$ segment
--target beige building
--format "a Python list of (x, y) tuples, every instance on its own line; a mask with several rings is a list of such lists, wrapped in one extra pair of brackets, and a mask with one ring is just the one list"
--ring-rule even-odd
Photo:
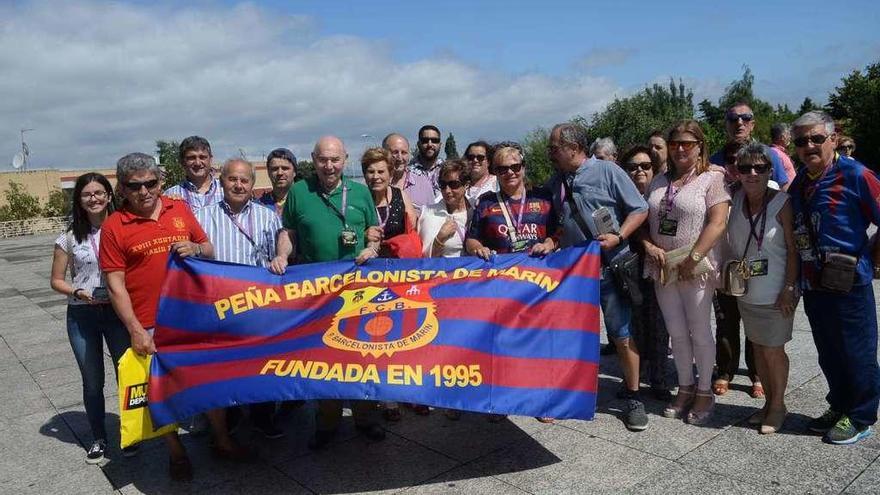
[[(95, 171), (105, 175), (116, 188), (116, 173), (115, 169), (89, 170), (85, 169), (71, 170), (43, 170), (0, 172), (0, 207), (6, 204), (5, 192), (9, 187), (9, 182), (16, 182), (22, 185), (27, 193), (37, 197), (42, 204), (47, 201), (51, 192), (58, 189), (66, 191), (72, 191), (77, 177), (86, 172)], [(254, 163), (256, 174), (255, 194), (259, 195), (272, 187), (267, 175), (265, 163)]]

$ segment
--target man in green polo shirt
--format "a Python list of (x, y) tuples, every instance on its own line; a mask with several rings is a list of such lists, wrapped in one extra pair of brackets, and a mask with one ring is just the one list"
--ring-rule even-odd
[[(295, 249), (299, 262), (306, 263), (351, 259), (360, 264), (377, 255), (378, 241), (367, 239), (368, 228), (378, 225), (376, 209), (369, 191), (365, 186), (346, 179), (341, 175), (348, 157), (342, 140), (333, 136), (319, 138), (311, 155), (316, 173), (314, 178), (296, 183), (289, 191), (282, 215), (283, 230), (279, 234), (275, 256), (270, 265), (271, 272), (282, 274), (286, 268), (289, 254)], [(316, 436), (308, 443), (311, 448), (322, 448), (332, 440), (342, 415), (342, 400), (320, 400), (318, 404)], [(385, 433), (376, 420), (376, 406), (374, 401), (351, 401), (355, 427), (372, 440), (385, 439)]]

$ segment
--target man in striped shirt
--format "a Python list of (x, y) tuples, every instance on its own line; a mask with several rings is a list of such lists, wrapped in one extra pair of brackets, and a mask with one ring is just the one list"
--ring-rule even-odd
[(179, 160), (184, 170), (186, 177), (181, 183), (170, 187), (164, 191), (164, 195), (185, 201), (190, 208), (194, 212), (206, 206), (218, 203), (223, 197), (223, 193), (220, 183), (213, 175), (212, 168), (212, 154), (210, 144), (205, 138), (198, 136), (191, 136), (184, 139), (179, 146)]
[[(218, 202), (195, 211), (197, 219), (214, 246), (215, 260), (254, 266), (268, 267), (276, 252), (275, 239), (282, 226), (279, 216), (272, 209), (253, 200), (253, 187), (255, 180), (255, 171), (250, 163), (241, 159), (231, 159), (224, 163), (221, 170), (220, 181), (224, 197)], [(285, 433), (273, 424), (274, 401), (251, 405), (251, 416), (254, 427), (268, 438), (281, 438)], [(230, 417), (236, 417), (237, 412), (230, 412)], [(286, 242), (287, 236), (282, 236), (282, 242)]]

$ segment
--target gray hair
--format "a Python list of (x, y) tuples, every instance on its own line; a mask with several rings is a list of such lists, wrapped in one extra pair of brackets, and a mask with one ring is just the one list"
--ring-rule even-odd
[(585, 127), (570, 122), (555, 125), (550, 133), (558, 131), (561, 144), (575, 144), (581, 148), (586, 153), (589, 148), (589, 140)]
[(812, 127), (818, 125), (824, 125), (827, 133), (831, 134), (835, 132), (835, 125), (833, 120), (827, 113), (817, 110), (813, 110), (805, 113), (794, 121), (791, 126), (793, 130), (800, 127)]
[(771, 140), (775, 142), (783, 138), (785, 135), (790, 133), (790, 126), (785, 123), (780, 122), (772, 125), (770, 129)]
[(116, 175), (118, 183), (125, 182), (132, 175), (138, 172), (145, 171), (154, 173), (157, 179), (161, 177), (161, 172), (153, 157), (144, 153), (135, 152), (125, 155), (117, 161)]
[(736, 162), (739, 163), (745, 159), (753, 159), (760, 158), (767, 164), (772, 166), (772, 162), (771, 151), (769, 147), (755, 140), (753, 140), (740, 147), (736, 154)]
[(592, 144), (589, 149), (589, 154), (594, 155), (600, 151), (605, 151), (609, 155), (616, 157), (618, 153), (616, 145), (610, 137), (605, 137), (603, 138), (597, 138)]
[(247, 166), (249, 170), (252, 182), (255, 181), (255, 170), (252, 164), (248, 161), (244, 159), (240, 158), (232, 158), (225, 161), (221, 167), (220, 176), (222, 177), (226, 177), (229, 171), (230, 167), (236, 164), (243, 164)]

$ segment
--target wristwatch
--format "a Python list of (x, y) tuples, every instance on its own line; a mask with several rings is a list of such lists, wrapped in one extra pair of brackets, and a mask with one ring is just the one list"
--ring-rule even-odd
[(618, 244), (622, 244), (622, 243), (625, 239), (621, 233), (619, 232), (612, 232), (610, 233), (618, 237)]
[(690, 257), (693, 261), (698, 262), (702, 260), (705, 256), (705, 255), (700, 253), (696, 251), (692, 251), (690, 254)]

